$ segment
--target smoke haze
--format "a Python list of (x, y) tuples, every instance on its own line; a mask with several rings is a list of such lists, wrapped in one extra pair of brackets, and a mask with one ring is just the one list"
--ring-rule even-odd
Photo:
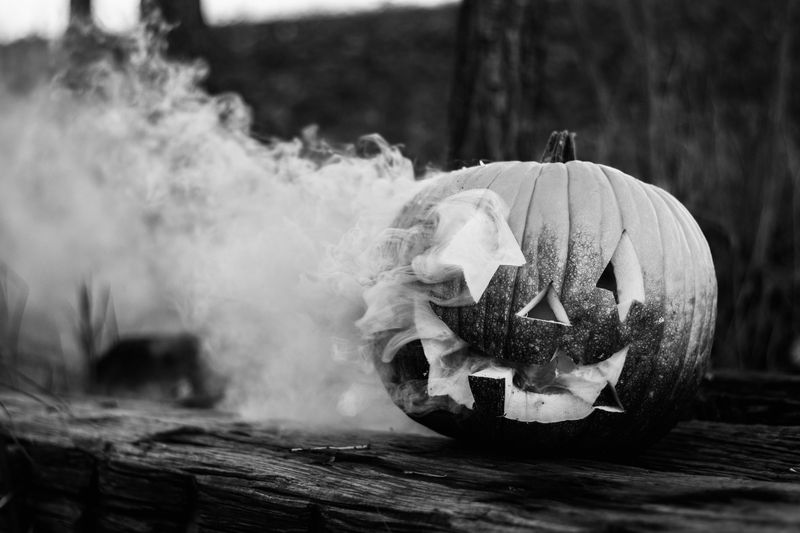
[(319, 150), (298, 140), (261, 144), (248, 136), (248, 111), (235, 95), (210, 96), (197, 87), (203, 70), (163, 60), (154, 44), (140, 36), (125, 44), (125, 58), (102, 55), (62, 75), (58, 82), (24, 95), (0, 92), (0, 259), (29, 289), (20, 344), (63, 352), (68, 368), (79, 373), (82, 362), (75, 335), (78, 286), (85, 282), (110, 289), (120, 334), (190, 331), (200, 334), (212, 367), (229, 378), (226, 406), (248, 417), (405, 429), (411, 424), (390, 402), (369, 362), (360, 357), (355, 322), (364, 312), (362, 276), (370, 270), (367, 250), (417, 188), (411, 163), (377, 136), (369, 139), (378, 155), (363, 159), (350, 152), (321, 156)]

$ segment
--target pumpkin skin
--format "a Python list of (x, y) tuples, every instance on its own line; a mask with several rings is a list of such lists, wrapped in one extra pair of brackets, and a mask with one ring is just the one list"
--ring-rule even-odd
[[(508, 417), (502, 380), (468, 377), (475, 403), (469, 407), (448, 396), (428, 396), (424, 387), (431, 369), (420, 340), (407, 341), (388, 362), (376, 356), (376, 368), (396, 403), (414, 419), (437, 432), (468, 441), (531, 453), (578, 452), (619, 454), (645, 447), (667, 432), (692, 399), (704, 371), (712, 343), (716, 310), (716, 279), (708, 245), (694, 219), (678, 201), (662, 189), (649, 185), (610, 167), (582, 161), (562, 163), (504, 162), (463, 169), (439, 178), (405, 207), (392, 225), (397, 229), (411, 228), (425, 220), (430, 206), (464, 191), (483, 188), (495, 192), (509, 208), (507, 223), (525, 258), (523, 266), (499, 265), (476, 304), (443, 307), (431, 303), (431, 309), (454, 334), (489, 358), (492, 366), (504, 368), (542, 368), (556, 354), (582, 368), (592, 368), (621, 355), (624, 363), (612, 386), (622, 410), (595, 408), (585, 416), (545, 422)], [(549, 292), (569, 320), (538, 320), (519, 315), (539, 296)], [(415, 389), (414, 409), (397, 390)], [(630, 260), (611, 262), (628, 253)]]

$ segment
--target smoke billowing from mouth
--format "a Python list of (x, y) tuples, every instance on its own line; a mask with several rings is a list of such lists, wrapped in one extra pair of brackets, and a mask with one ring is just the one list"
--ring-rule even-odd
[[(549, 361), (542, 364), (522, 364), (500, 359), (502, 353), (488, 353), (482, 346), (466, 342), (434, 311), (432, 304), (441, 307), (459, 307), (480, 302), (500, 265), (519, 267), (528, 262), (508, 222), (509, 207), (499, 195), (491, 190), (464, 186), (474, 169), (465, 169), (433, 183), (409, 202), (395, 222), (395, 227), (385, 233), (383, 246), (378, 247), (380, 269), (364, 292), (367, 310), (357, 324), (368, 343), (367, 349), (383, 374), (393, 401), (409, 414), (422, 415), (434, 410), (462, 411), (479, 407), (497, 409), (498, 398), (503, 404), (498, 416), (523, 422), (552, 423), (585, 418), (596, 409), (617, 413), (625, 411), (614, 389), (626, 360), (628, 345), (597, 364), (579, 364), (561, 350), (556, 350)], [(551, 322), (550, 315), (528, 315), (532, 306), (554, 292), (551, 283), (515, 315), (520, 320)], [(563, 324), (569, 325), (569, 318), (562, 307), (554, 313)], [(420, 345), (403, 352), (403, 347), (417, 340)], [(423, 355), (428, 366), (422, 370), (418, 361)], [(610, 396), (597, 403), (604, 390)]]
[(25, 280), (30, 292), (22, 334), (31, 344), (50, 330), (51, 348), (61, 350), (73, 368), (80, 360), (74, 334), (77, 287), (85, 280), (110, 289), (121, 334), (192, 330), (201, 336), (212, 367), (228, 377), (227, 406), (253, 417), (286, 418), (313, 423), (352, 421), (371, 427), (399, 427), (407, 419), (390, 404), (368, 361), (359, 358), (357, 320), (364, 312), (363, 285), (374, 266), (365, 251), (417, 187), (410, 162), (378, 137), (371, 138), (379, 154), (366, 160), (344, 152), (320, 162), (305, 156), (306, 147), (299, 141), (259, 143), (247, 136), (248, 111), (235, 96), (211, 97), (197, 87), (198, 68), (166, 62), (152, 43), (140, 37), (124, 44), (122, 60), (119, 53), (99, 56), (54, 84), (23, 96), (0, 92), (0, 260)]
[[(364, 294), (367, 310), (357, 323), (367, 343), (369, 355), (383, 363), (390, 363), (402, 347), (413, 341), (420, 341), (429, 366), (428, 379), (388, 386), (394, 402), (409, 413), (420, 414), (433, 410), (461, 405), (472, 408), (474, 401), (468, 385), (468, 376), (488, 366), (492, 359), (457, 336), (434, 312), (430, 304), (457, 307), (479, 302), (499, 265), (524, 265), (525, 258), (507, 222), (509, 208), (496, 193), (485, 189), (472, 189), (441, 198), (434, 185), (416, 197), (399, 217), (399, 227), (385, 231), (383, 245), (377, 248), (380, 260), (375, 262), (379, 269)], [(456, 402), (449, 404), (440, 400), (448, 397)]]

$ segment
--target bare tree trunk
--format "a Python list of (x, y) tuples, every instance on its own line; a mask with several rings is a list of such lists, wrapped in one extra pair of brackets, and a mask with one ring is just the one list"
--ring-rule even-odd
[(89, 22), (92, 20), (92, 0), (70, 0), (70, 20), (79, 20)]
[(200, 0), (140, 0), (140, 14), (143, 20), (159, 11), (164, 21), (174, 27), (169, 31), (167, 39), (168, 43), (168, 49), (171, 55), (190, 57), (205, 55), (209, 50), (210, 44), (208, 27), (202, 13)]
[(456, 168), (477, 159), (499, 160), (536, 158), (533, 134), (533, 123), (541, 95), (539, 69), (543, 61), (544, 48), (539, 39), (540, 31), (545, 15), (546, 3), (533, 0), (464, 0), (460, 9), (455, 74), (449, 111), (450, 133), (448, 156), (449, 166)]

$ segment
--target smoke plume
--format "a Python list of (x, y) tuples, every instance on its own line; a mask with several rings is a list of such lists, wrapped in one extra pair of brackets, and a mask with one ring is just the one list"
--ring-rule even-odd
[(354, 324), (366, 310), (362, 293), (371, 269), (369, 248), (417, 188), (411, 163), (378, 136), (367, 138), (377, 155), (357, 158), (353, 150), (321, 154), (302, 140), (258, 142), (248, 136), (249, 112), (236, 95), (211, 96), (198, 87), (203, 68), (164, 60), (157, 44), (143, 33), (118, 40), (107, 54), (101, 49), (63, 73), (55, 82), (24, 95), (0, 91), (0, 261), (23, 280), (29, 292), (21, 332), (21, 344), (61, 353), (74, 374), (82, 363), (75, 332), (78, 287), (83, 283), (109, 288), (120, 334), (189, 331), (199, 334), (212, 367), (229, 379), (225, 406), (251, 417), (388, 428), (410, 424), (388, 399), (369, 362), (359, 354), (360, 333)]

